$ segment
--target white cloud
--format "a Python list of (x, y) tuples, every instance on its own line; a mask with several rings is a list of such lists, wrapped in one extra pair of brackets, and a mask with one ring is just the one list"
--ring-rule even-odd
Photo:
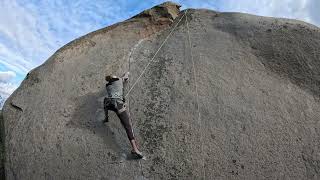
[(6, 83), (0, 82), (0, 109), (2, 109), (3, 105), (6, 100), (14, 91), (17, 87), (17, 85), (9, 83)]
[(320, 26), (320, 0), (200, 0), (196, 1), (190, 0), (177, 0), (177, 2), (183, 5), (183, 8), (187, 8), (191, 7), (196, 8), (203, 8), (216, 10), (222, 12), (240, 12), (258, 15), (265, 16), (287, 18), (296, 19), (311, 23)]
[(42, 63), (56, 50), (68, 42), (80, 36), (98, 29), (115, 22), (126, 18), (127, 12), (122, 6), (125, 6), (125, 1), (121, 1), (117, 3), (113, 1), (98, 0), (94, 1), (89, 0), (73, 1), (55, 0), (57, 1), (46, 0), (34, 2), (35, 1), (13, 0), (1, 0), (0, 5), (0, 64), (10, 70), (14, 71), (23, 76), (29, 71)]
[(229, 11), (242, 12), (265, 16), (278, 17), (296, 19), (308, 22), (319, 26), (320, 24), (319, 12), (320, 6), (320, 0), (280, 0), (282, 1), (276, 0), (240, 0), (242, 1), (235, 0), (231, 0), (225, 1), (219, 0), (219, 7), (221, 11)]
[(310, 0), (308, 4), (309, 14), (311, 21), (316, 23), (319, 27), (320, 25), (320, 1), (318, 0)]
[(31, 61), (26, 61), (22, 55), (20, 55), (12, 49), (10, 49), (4, 44), (0, 44), (0, 64), (2, 64), (8, 68), (9, 69), (21, 74), (24, 74), (28, 72), (28, 70), (32, 68), (34, 63)]
[(12, 71), (8, 71), (2, 72), (0, 70), (0, 82), (8, 82), (9, 81), (16, 76), (16, 73)]
[(6, 83), (0, 82), (0, 95), (5, 98), (9, 97), (13, 91), (17, 88), (17, 85), (10, 83)]
[[(38, 31), (39, 28), (35, 17), (32, 12), (27, 11), (22, 7), (18, 5), (16, 1), (4, 0), (0, 2), (0, 17), (1, 21), (0, 26), (0, 63), (5, 66), (9, 69), (14, 71), (20, 74), (24, 74), (26, 73), (40, 62), (37, 58), (46, 55), (50, 50), (49, 46), (44, 45)], [(46, 36), (50, 36), (49, 34)]]

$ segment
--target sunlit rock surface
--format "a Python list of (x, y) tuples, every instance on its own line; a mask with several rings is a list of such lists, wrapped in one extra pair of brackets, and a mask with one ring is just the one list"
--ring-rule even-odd
[[(6, 157), (5, 167), (7, 179), (263, 179), (320, 179), (320, 50), (320, 29), (314, 26), (300, 21), (262, 17), (238, 13), (222, 13), (209, 10), (191, 9), (180, 11), (178, 4), (166, 3), (145, 11), (130, 19), (81, 37), (61, 48), (42, 65), (31, 71), (20, 86), (5, 103), (4, 110)], [(133, 126), (140, 148), (147, 155), (147, 160), (136, 161), (126, 158), (130, 152), (129, 143), (118, 118), (113, 113), (108, 124), (101, 124), (104, 117), (102, 101), (105, 94), (105, 86), (104, 75), (112, 73), (118, 75), (130, 71), (130, 80), (126, 88), (126, 92), (131, 87), (175, 25), (177, 26), (127, 98), (133, 120)], [(187, 23), (189, 27), (190, 43), (188, 39), (188, 32)]]

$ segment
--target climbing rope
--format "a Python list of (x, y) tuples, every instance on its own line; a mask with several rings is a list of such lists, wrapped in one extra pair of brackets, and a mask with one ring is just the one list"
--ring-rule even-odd
[[(192, 64), (194, 77), (195, 85), (196, 100), (197, 106), (198, 117), (198, 121), (200, 128), (200, 140), (201, 144), (200, 146), (201, 154), (204, 154), (203, 153), (203, 139), (202, 130), (201, 115), (200, 110), (199, 97), (197, 81), (197, 77), (194, 60), (192, 49), (192, 42), (191, 42), (189, 26), (187, 14), (188, 10), (186, 10), (184, 14), (177, 23), (172, 29), (171, 31), (162, 43), (156, 52), (148, 63), (143, 70), (131, 87), (129, 82), (129, 90), (125, 96), (126, 97), (128, 96), (135, 86), (139, 81), (146, 71), (149, 66), (154, 60), (154, 59), (163, 46), (172, 34), (176, 28), (180, 23), (183, 18), (186, 17), (187, 30), (188, 38), (188, 42), (190, 50)], [(203, 155), (202, 156), (202, 175), (205, 180), (204, 158)], [(141, 172), (143, 175), (142, 167), (139, 160), (139, 164)], [(130, 71), (130, 56), (129, 58), (129, 73)], [(130, 107), (130, 100), (129, 102), (128, 101)]]
[(188, 39), (190, 51), (192, 64), (194, 77), (195, 85), (196, 100), (197, 104), (198, 117), (198, 121), (200, 130), (200, 141), (201, 145), (200, 146), (202, 161), (202, 174), (204, 180), (205, 178), (204, 163), (204, 159), (202, 153), (203, 155), (203, 139), (202, 130), (201, 117), (199, 101), (199, 97), (197, 81), (197, 77), (194, 60), (193, 57), (192, 45), (190, 35), (189, 25), (188, 20), (188, 16), (186, 16), (186, 20), (187, 28)]
[[(129, 90), (125, 96), (126, 97), (127, 97), (135, 86), (139, 81), (143, 75), (144, 74), (151, 63), (152, 61), (153, 63), (154, 59), (163, 46), (167, 41), (174, 31), (184, 17), (186, 16), (187, 10), (186, 11), (186, 12), (180, 19), (172, 29), (168, 35), (162, 43), (156, 52), (148, 63), (143, 70), (137, 79), (130, 88), (130, 81), (128, 82), (129, 86)], [(140, 161), (139, 160), (139, 165), (140, 171), (142, 176), (145, 176), (144, 175)], [(130, 115), (130, 96), (128, 99), (128, 109)], [(130, 56), (129, 58), (129, 66), (128, 68), (130, 73)]]
[[(128, 111), (130, 119), (130, 123), (131, 127), (133, 127), (132, 122), (131, 115), (130, 100), (130, 96), (128, 99)], [(142, 166), (140, 161), (138, 161), (140, 172), (142, 176), (143, 178), (144, 176), (144, 172), (143, 174)], [(131, 60), (130, 62), (131, 58), (131, 54), (128, 59), (128, 72), (130, 72), (131, 68), (131, 62), (130, 64)], [(130, 80), (131, 78), (128, 79), (128, 85), (130, 90)], [(133, 130), (135, 128), (132, 128), (132, 132)], [(131, 53), (134, 54), (134, 51)], [(134, 135), (134, 132), (133, 133)]]
[(169, 34), (162, 43), (156, 52), (153, 56), (152, 58), (145, 67), (144, 69), (135, 82), (131, 87), (125, 96), (126, 98), (138, 82), (145, 72), (150, 64), (151, 64), (151, 61), (152, 63), (154, 59), (163, 46), (174, 31), (179, 24), (182, 19), (183, 19), (186, 14), (186, 12), (180, 19), (174, 27)]

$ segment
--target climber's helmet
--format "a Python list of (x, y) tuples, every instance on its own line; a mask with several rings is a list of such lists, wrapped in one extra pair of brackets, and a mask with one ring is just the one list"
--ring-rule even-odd
[(106, 81), (110, 82), (118, 79), (118, 77), (114, 75), (107, 75), (105, 78)]

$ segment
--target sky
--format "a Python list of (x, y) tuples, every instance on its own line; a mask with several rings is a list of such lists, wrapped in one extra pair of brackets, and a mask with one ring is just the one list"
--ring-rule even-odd
[[(6, 99), (19, 85), (29, 71), (46, 61), (54, 52), (67, 43), (81, 36), (93, 31), (127, 19), (146, 9), (150, 8), (165, 1), (162, 0), (100, 0), (0, 0), (0, 99)], [(175, 2), (182, 5), (182, 9), (189, 8), (204, 8), (224, 12), (241, 12), (264, 16), (290, 18), (302, 20), (318, 26), (320, 26), (320, 0), (192, 0), (176, 0)]]

